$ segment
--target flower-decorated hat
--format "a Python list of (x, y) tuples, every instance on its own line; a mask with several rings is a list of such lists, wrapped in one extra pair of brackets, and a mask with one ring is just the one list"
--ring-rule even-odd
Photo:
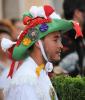
[[(18, 37), (17, 41), (16, 42), (12, 42), (6, 39), (3, 39), (1, 45), (2, 45), (2, 49), (6, 51), (8, 49), (10, 52), (11, 50), (11, 56), (14, 61), (18, 61), (24, 59), (28, 56), (30, 55), (27, 54), (28, 48), (29, 50), (31, 46), (37, 41), (41, 39), (51, 32), (60, 31), (62, 34), (72, 29), (73, 28), (75, 29), (76, 33), (76, 37), (81, 36), (82, 36), (81, 29), (80, 31), (79, 24), (77, 23), (72, 21), (68, 21), (63, 19), (60, 19), (54, 11), (54, 10), (50, 5), (46, 5), (42, 7), (40, 7), (32, 6), (30, 10), (28, 11), (30, 12), (25, 13), (23, 17), (23, 21), (24, 25), (26, 25), (25, 29), (22, 31)], [(12, 50), (11, 49), (10, 51), (11, 47), (13, 47)], [(7, 45), (11, 44), (10, 45), (10, 46)], [(5, 42), (5, 46), (4, 44)], [(10, 42), (7, 42), (8, 41)]]

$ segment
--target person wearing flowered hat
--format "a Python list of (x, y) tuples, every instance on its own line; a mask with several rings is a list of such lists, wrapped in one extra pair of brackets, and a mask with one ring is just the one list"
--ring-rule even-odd
[[(2, 48), (3, 50), (8, 52), (9, 53), (12, 60), (12, 63), (9, 74), (8, 73), (8, 78), (11, 78), (11, 81), (5, 93), (5, 100), (58, 100), (58, 98), (53, 87), (49, 77), (48, 74), (48, 73), (52, 71), (53, 67), (53, 63), (58, 60), (60, 60), (60, 54), (63, 47), (62, 43), (61, 42), (61, 34), (63, 34), (73, 28), (76, 32), (76, 34), (75, 38), (76, 38), (83, 35), (82, 34), (78, 23), (71, 21), (64, 20), (62, 19), (58, 19), (56, 14), (53, 8), (49, 5), (45, 5), (42, 7), (32, 6), (29, 11), (30, 12), (25, 13), (23, 17), (23, 22), (26, 26), (24, 30), (22, 31), (18, 37), (16, 42), (13, 42), (9, 40), (4, 38), (1, 43)], [(19, 64), (17, 68), (14, 68), (15, 62), (19, 60)], [(22, 59), (24, 61), (21, 63)]]

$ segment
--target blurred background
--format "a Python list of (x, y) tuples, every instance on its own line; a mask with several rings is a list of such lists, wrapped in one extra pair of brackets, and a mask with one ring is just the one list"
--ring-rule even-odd
[(5, 18), (11, 19), (14, 18), (18, 18), (16, 17), (21, 18), (23, 13), (23, 12), (27, 10), (33, 5), (37, 5), (37, 6), (45, 4), (50, 4), (54, 6), (56, 10), (57, 13), (61, 14), (62, 12), (62, 4), (63, 0), (0, 0), (0, 19)]

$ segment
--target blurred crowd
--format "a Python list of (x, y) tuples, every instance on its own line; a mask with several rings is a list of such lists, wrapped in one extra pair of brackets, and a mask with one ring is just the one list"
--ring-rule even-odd
[[(69, 75), (73, 77), (79, 75), (84, 76), (85, 74), (85, 0), (64, 0), (62, 7), (63, 5), (63, 16), (59, 16), (62, 17), (65, 19), (69, 20), (73, 20), (79, 22), (80, 25), (82, 30), (83, 36), (83, 38), (78, 37), (80, 38), (75, 39), (75, 31), (73, 30), (71, 30), (65, 34), (62, 35), (63, 50), (62, 51), (61, 55), (61, 59), (60, 61), (55, 63), (54, 66), (55, 66), (52, 73), (48, 74), (52, 76), (57, 75), (64, 74)], [(20, 33), (24, 28), (23, 24), (21, 19), (17, 18), (12, 18), (14, 19), (4, 19), (0, 20), (0, 43), (2, 38), (7, 38), (13, 41), (16, 41), (18, 36)], [(0, 76), (3, 76), (4, 73), (4, 76), (6, 72), (9, 68), (11, 64), (11, 61), (7, 54), (3, 52), (2, 48), (1, 50), (1, 44), (0, 46)], [(2, 100), (1, 98), (0, 99), (1, 100)], [(2, 97), (1, 95), (0, 98), (1, 96)]]

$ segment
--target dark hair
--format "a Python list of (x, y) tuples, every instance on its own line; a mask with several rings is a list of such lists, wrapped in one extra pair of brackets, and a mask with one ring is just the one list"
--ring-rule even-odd
[(73, 16), (76, 9), (81, 10), (79, 11), (85, 12), (85, 0), (64, 0), (63, 4), (64, 16), (65, 18), (69, 20), (69, 19), (73, 19)]

